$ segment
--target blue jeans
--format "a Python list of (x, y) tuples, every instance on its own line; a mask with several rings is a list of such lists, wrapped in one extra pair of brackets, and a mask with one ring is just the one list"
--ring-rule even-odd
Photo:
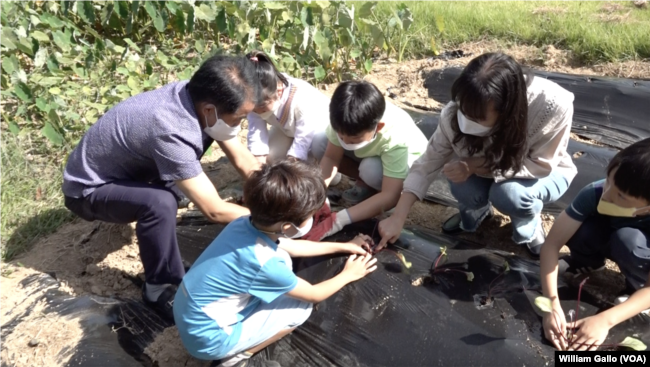
[(552, 171), (549, 176), (538, 179), (510, 179), (497, 183), (491, 178), (485, 178), (474, 175), (470, 176), (465, 182), (459, 183), (450, 182), (451, 193), (458, 200), (461, 219), (461, 229), (473, 233), (490, 211), (490, 202), (500, 212), (510, 217), (514, 228), (513, 233), (513, 239), (515, 243), (520, 244), (531, 241), (535, 234), (536, 229), (541, 223), (540, 214), (544, 205), (558, 200), (566, 191), (570, 183), (566, 178)]

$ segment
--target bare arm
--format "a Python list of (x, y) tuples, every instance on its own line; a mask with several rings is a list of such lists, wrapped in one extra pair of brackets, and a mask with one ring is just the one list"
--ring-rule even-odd
[(361, 235), (347, 243), (325, 242), (316, 242), (304, 240), (280, 239), (279, 249), (280, 248), (284, 249), (291, 257), (310, 257), (343, 252), (361, 255), (365, 255), (366, 251), (361, 247), (363, 244), (371, 242), (371, 238), (369, 236)]
[(256, 157), (240, 142), (238, 138), (234, 138), (226, 141), (217, 141), (218, 144), (223, 150), (230, 161), (240, 174), (243, 179), (247, 179), (251, 173), (260, 168), (260, 163)]
[(359, 279), (376, 270), (376, 259), (369, 254), (363, 256), (351, 255), (347, 261), (344, 270), (336, 276), (330, 279), (317, 284), (313, 285), (298, 277), (298, 284), (293, 290), (287, 293), (288, 296), (307, 302), (315, 303), (320, 302), (326, 299), (348, 284)]
[(189, 179), (175, 181), (177, 186), (198, 208), (210, 221), (220, 223), (228, 223), (244, 215), (250, 215), (250, 211), (246, 208), (235, 204), (229, 203), (221, 199), (216, 189), (205, 173), (203, 172), (196, 177)]
[(573, 219), (563, 211), (555, 221), (541, 250), (540, 257), (540, 266), (542, 281), (542, 290), (544, 295), (554, 301), (558, 300), (557, 290), (557, 286), (559, 251), (578, 230), (582, 223)]
[(329, 141), (326, 150), (322, 159), (321, 158), (320, 166), (323, 178), (325, 180), (326, 186), (328, 186), (338, 171), (338, 166), (343, 158), (344, 152), (343, 148), (335, 145), (330, 142)]
[(380, 192), (358, 204), (348, 209), (349, 214), (352, 222), (356, 222), (371, 218), (383, 213), (395, 207), (400, 199), (404, 180), (384, 176), (382, 182), (382, 188)]

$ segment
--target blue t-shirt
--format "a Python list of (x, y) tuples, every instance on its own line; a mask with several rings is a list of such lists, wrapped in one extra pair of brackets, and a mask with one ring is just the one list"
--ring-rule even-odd
[(580, 222), (584, 222), (588, 218), (592, 216), (604, 216), (609, 218), (610, 225), (613, 229), (630, 228), (635, 228), (644, 231), (650, 231), (650, 215), (634, 217), (620, 217), (608, 216), (598, 213), (597, 207), (603, 192), (605, 181), (604, 179), (591, 183), (582, 189), (575, 198), (570, 206), (565, 211), (571, 218)]
[(206, 249), (193, 265), (184, 278), (176, 294), (174, 304), (174, 318), (184, 345), (193, 356), (203, 359), (213, 359), (217, 356), (223, 356), (233, 348), (239, 340), (242, 326), (241, 322), (254, 312), (261, 302), (269, 303), (296, 287), (298, 280), (292, 269), (291, 258), (287, 252), (278, 248), (278, 244), (252, 226), (248, 216), (237, 219), (229, 224)]
[(169, 181), (188, 179), (198, 176), (202, 171), (200, 158), (212, 141), (202, 130), (187, 88), (188, 80), (169, 84), (158, 89), (140, 94), (127, 99), (109, 110), (89, 129), (69, 157), (64, 174), (63, 191), (66, 196), (77, 198), (87, 196), (100, 186), (115, 181), (151, 182), (156, 180)]

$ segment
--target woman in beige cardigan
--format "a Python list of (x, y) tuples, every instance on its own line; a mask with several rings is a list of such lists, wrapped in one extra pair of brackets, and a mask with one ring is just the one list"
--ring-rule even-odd
[(378, 231), (382, 237), (378, 249), (398, 239), (409, 210), (415, 201), (423, 199), (429, 186), (440, 172), (449, 180), (452, 193), (459, 203), (459, 212), (443, 224), (443, 233), (475, 232), (485, 218), (492, 215), (492, 206), (512, 219), (513, 227), (513, 241), (518, 244), (525, 244), (532, 254), (538, 255), (545, 238), (540, 215), (543, 205), (561, 198), (578, 171), (567, 151), (573, 112), (573, 94), (550, 81), (530, 74), (525, 75), (520, 65), (507, 54), (489, 53), (477, 57), (468, 64), (451, 88), (452, 100), (442, 111), (439, 125), (429, 142), (426, 152), (412, 165), (399, 202), (392, 216), (380, 222)]

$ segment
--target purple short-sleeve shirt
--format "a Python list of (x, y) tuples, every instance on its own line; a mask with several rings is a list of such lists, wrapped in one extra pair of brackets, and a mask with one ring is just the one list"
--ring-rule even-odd
[(167, 181), (187, 179), (198, 176), (202, 171), (200, 159), (204, 151), (204, 145), (212, 142), (202, 130), (187, 88), (188, 81), (182, 81), (169, 84), (161, 88), (134, 96), (116, 105), (100, 118), (86, 133), (69, 157), (64, 174), (63, 191), (66, 196), (77, 198), (87, 196), (100, 186), (113, 181), (127, 181), (150, 182), (157, 180)]

